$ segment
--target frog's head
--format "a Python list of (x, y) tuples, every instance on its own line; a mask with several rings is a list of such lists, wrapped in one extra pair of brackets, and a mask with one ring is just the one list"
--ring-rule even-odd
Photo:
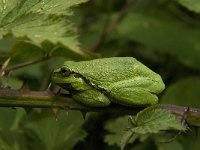
[(71, 72), (68, 68), (64, 67), (54, 70), (52, 77), (52, 81), (65, 89), (67, 89), (71, 88), (71, 84), (79, 82), (78, 75), (73, 72)]
[(71, 71), (70, 70), (64, 67), (57, 69), (53, 71), (52, 80), (53, 82), (58, 83), (65, 83), (68, 82), (64, 80), (68, 79), (69, 75), (70, 77)]

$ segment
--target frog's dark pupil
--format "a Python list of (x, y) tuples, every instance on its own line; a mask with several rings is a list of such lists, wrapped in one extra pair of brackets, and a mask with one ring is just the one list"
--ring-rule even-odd
[(66, 77), (69, 76), (70, 72), (68, 69), (64, 68), (62, 68), (61, 71), (62, 76)]

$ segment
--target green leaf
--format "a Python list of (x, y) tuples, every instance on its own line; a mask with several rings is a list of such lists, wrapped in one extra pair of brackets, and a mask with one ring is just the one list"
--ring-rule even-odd
[[(134, 133), (133, 132), (129, 130), (129, 131), (126, 132), (122, 137), (120, 145), (121, 145), (120, 148), (121, 146), (121, 150), (123, 150), (128, 143), (130, 143), (130, 139), (134, 136)], [(135, 137), (137, 137), (136, 135)]]
[(185, 65), (189, 66), (193, 68), (200, 69), (200, 41), (199, 43), (200, 35), (200, 28), (196, 27), (192, 27), (187, 24), (176, 17), (168, 10), (162, 5), (156, 6), (151, 6), (151, 3), (145, 6), (137, 6), (134, 12), (128, 14), (128, 15), (119, 26), (117, 32), (118, 30), (118, 38), (135, 41), (149, 48), (153, 48), (157, 51), (164, 53), (168, 53), (176, 58)]
[(121, 145), (121, 141), (122, 137), (126, 132), (125, 130), (129, 125), (128, 120), (128, 116), (122, 116), (124, 117), (120, 117), (114, 120), (110, 120), (106, 123), (105, 128), (107, 130), (111, 133), (109, 134), (107, 134), (104, 139), (104, 141), (110, 145), (118, 144), (116, 145), (120, 146)]
[(154, 106), (152, 106), (141, 111), (137, 114), (134, 120), (131, 124), (128, 121), (128, 116), (125, 116), (117, 118), (118, 119), (108, 121), (105, 126), (105, 129), (109, 131), (110, 133), (105, 136), (104, 141), (110, 145), (112, 145), (116, 144), (122, 148), (120, 149), (124, 149), (125, 146), (129, 143), (133, 143), (136, 139), (141, 138), (145, 138), (145, 139), (149, 136), (143, 136), (153, 133), (159, 133), (160, 131), (167, 130), (172, 130), (183, 131), (187, 129), (183, 126), (178, 118), (170, 112), (166, 110), (157, 108)]
[(149, 107), (139, 112), (135, 118), (136, 123), (136, 127), (131, 128), (132, 131), (139, 134), (157, 133), (158, 133), (163, 130), (178, 130), (182, 131), (186, 129), (185, 128), (181, 123), (179, 119), (177, 119), (175, 115), (168, 111), (163, 109), (159, 109), (154, 107)]
[[(175, 137), (171, 137), (171, 139), (168, 138), (170, 137), (167, 137), (170, 134), (155, 135), (154, 134), (153, 139), (156, 145), (158, 150), (169, 150), (173, 149), (180, 150), (191, 150), (189, 149), (195, 150), (199, 150), (200, 148), (199, 142), (200, 138), (198, 133), (194, 133), (197, 131), (191, 130), (190, 131), (184, 134), (179, 134), (179, 135)], [(166, 136), (168, 139), (167, 141)]]
[(70, 7), (81, 3), (87, 0), (77, 0), (75, 1), (71, 0), (67, 1), (53, 0), (21, 0), (13, 2), (12, 0), (1, 0), (1, 7), (0, 12), (1, 10), (0, 25), (0, 33), (1, 37), (11, 32), (15, 37), (28, 37), (35, 45), (41, 46), (41, 42), (48, 41), (56, 45), (63, 46), (68, 49), (80, 55), (83, 55), (83, 52), (80, 50), (78, 41), (77, 40), (77, 35), (75, 29), (70, 21), (66, 19), (63, 15), (69, 15)]
[(122, 148), (123, 150), (128, 143), (133, 143), (139, 136), (140, 135), (133, 133), (130, 129), (129, 131), (130, 126), (131, 126), (129, 122), (128, 123), (129, 116), (121, 116), (123, 117), (119, 117), (113, 120), (110, 120), (106, 123), (105, 128), (106, 130), (110, 132), (110, 133), (105, 136), (104, 141), (110, 145), (117, 145)]
[(167, 88), (162, 97), (161, 100), (162, 103), (167, 103), (180, 105), (190, 107), (195, 107), (199, 108), (200, 106), (199, 98), (200, 96), (199, 90), (200, 88), (200, 77), (198, 76), (192, 76), (180, 80), (172, 84), (168, 87)]
[(18, 1), (13, 1), (9, 0), (11, 1), (5, 0), (1, 0), (0, 3), (0, 15), (1, 13), (0, 18), (0, 22), (15, 6), (16, 8), (16, 6), (18, 3)]
[(0, 149), (3, 150), (25, 150), (27, 149), (26, 140), (27, 140), (23, 133), (24, 132), (17, 131), (13, 131), (1, 132), (0, 130)]
[(183, 147), (180, 142), (173, 140), (175, 141), (172, 141), (168, 143), (163, 144), (161, 143), (157, 143), (157, 146), (158, 150), (170, 150), (174, 149), (179, 150), (183, 150)]
[(200, 148), (200, 143), (199, 145), (200, 138), (199, 133), (200, 135), (200, 132), (194, 131), (195, 130), (191, 131), (186, 134), (183, 134), (185, 135), (179, 137), (178, 140), (182, 145), (183, 149), (186, 150), (191, 150), (189, 149), (194, 150), (199, 150)]
[(81, 115), (78, 111), (70, 111), (68, 115), (67, 112), (61, 111), (58, 117), (58, 121), (56, 121), (53, 114), (51, 110), (43, 110), (42, 112), (40, 108), (38, 111), (31, 111), (27, 117), (25, 110), (21, 108), (16, 110), (15, 109), (1, 108), (0, 111), (0, 149), (11, 150), (26, 150), (28, 149), (33, 150), (37, 149), (48, 150), (61, 150), (72, 149), (76, 143), (84, 139), (86, 135), (85, 131), (81, 127), (84, 121)]
[[(30, 116), (32, 120), (29, 120), (25, 126), (26, 130), (26, 132), (30, 137), (32, 139), (35, 141), (40, 141), (39, 143), (44, 146), (44, 150), (58, 150), (72, 149), (76, 143), (82, 140), (83, 140), (86, 135), (85, 131), (81, 128), (82, 125), (84, 121), (79, 111), (71, 111), (67, 113), (68, 112), (61, 111), (58, 116), (58, 120), (56, 121), (51, 111), (45, 110), (41, 112), (35, 113)], [(37, 146), (39, 144), (36, 142), (33, 149), (39, 149), (41, 148)]]
[(20, 89), (22, 87), (23, 83), (22, 81), (16, 78), (4, 76), (5, 77), (1, 77), (0, 80), (0, 86), (3, 87), (11, 87), (13, 89)]
[[(38, 46), (33, 44), (34, 43), (19, 42), (15, 42), (15, 44), (13, 44), (13, 46), (10, 52), (12, 53), (10, 54), (12, 58), (15, 58), (10, 60), (12, 61), (10, 62), (14, 62), (13, 61), (18, 63), (22, 63), (29, 60), (35, 60), (37, 58), (41, 58), (43, 57), (45, 53), (43, 49), (42, 48)], [(30, 51), (27, 50), (31, 50), (31, 54), (30, 56)]]
[(200, 13), (200, 1), (198, 0), (177, 0), (180, 4), (192, 11), (199, 13)]
[(20, 122), (21, 124), (20, 120), (21, 121), (25, 118), (26, 114), (24, 109), (20, 108), (16, 109), (6, 108), (0, 108), (0, 131), (7, 130), (14, 130), (20, 127)]
[[(72, 15), (72, 12), (70, 11), (70, 7), (72, 7), (88, 1), (89, 0), (38, 0), (32, 1), (34, 0), (26, 0), (26, 3), (23, 4), (25, 10), (26, 8), (28, 12), (38, 12), (46, 14), (63, 15)], [(27, 9), (27, 4), (30, 8), (31, 9)]]
[(6, 108), (1, 108), (0, 111), (0, 138), (0, 149), (11, 150), (23, 150), (27, 149), (26, 144), (26, 139), (24, 134), (23, 133), (22, 129), (22, 125), (26, 117), (26, 113), (25, 113), (24, 109), (20, 108), (16, 109)]

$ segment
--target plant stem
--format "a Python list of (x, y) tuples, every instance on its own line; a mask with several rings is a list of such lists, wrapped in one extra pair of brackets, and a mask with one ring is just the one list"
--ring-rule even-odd
[(188, 123), (190, 125), (196, 126), (200, 126), (200, 109), (189, 107), (180, 106), (169, 104), (159, 104), (159, 107), (170, 111), (174, 114), (182, 119), (185, 119), (186, 123)]
[(6, 73), (4, 74), (7, 74), (11, 71), (24, 67), (25, 67), (29, 65), (35, 64), (41, 62), (50, 58), (51, 57), (45, 56), (44, 57), (34, 60), (33, 60), (19, 64), (16, 65), (5, 69), (6, 70), (2, 70)]
[(57, 96), (50, 91), (39, 91), (21, 90), (14, 90), (10, 89), (0, 88), (0, 106), (7, 107), (45, 107), (49, 108), (54, 107), (64, 108), (65, 106), (70, 108), (70, 109), (74, 108), (81, 109), (81, 105), (79, 105), (76, 103), (70, 98), (63, 97), (59, 96)]
[(0, 88), (0, 107), (29, 107), (48, 108), (53, 108), (55, 107), (63, 109), (69, 109), (78, 110), (86, 112), (90, 111), (99, 112), (103, 111), (110, 112), (117, 112), (121, 114), (123, 111), (123, 114), (132, 114), (133, 112), (137, 112), (143, 108), (134, 109), (134, 111), (133, 108), (126, 109), (125, 108), (125, 111), (123, 106), (115, 106), (103, 108), (96, 108), (86, 107), (75, 102), (72, 98), (60, 95), (57, 95), (50, 91), (40, 91), (20, 90), (14, 90), (10, 89)]
[[(78, 110), (86, 112), (107, 112), (130, 115), (134, 115), (138, 113), (140, 111), (146, 107), (128, 107), (115, 104), (112, 104), (111, 106), (103, 108), (96, 108), (86, 107), (82, 105), (75, 102), (72, 98), (61, 95), (57, 95), (50, 91), (41, 91), (19, 90), (14, 90), (10, 89), (0, 88), (0, 106), (3, 107), (27, 107), (48, 108), (59, 108), (67, 110)], [(185, 120), (189, 125), (200, 126), (200, 109), (180, 106), (168, 104), (157, 104), (158, 108), (160, 108), (168, 110), (174, 114), (178, 117), (181, 118), (185, 116)]]

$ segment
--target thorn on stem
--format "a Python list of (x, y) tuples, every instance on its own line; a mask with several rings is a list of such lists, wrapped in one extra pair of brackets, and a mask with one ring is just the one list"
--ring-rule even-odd
[(71, 107), (68, 105), (64, 105), (63, 108), (66, 112), (67, 111), (71, 110)]
[(50, 82), (46, 90), (46, 91), (50, 91), (50, 90), (52, 83), (53, 82)]
[(58, 115), (60, 111), (60, 108), (56, 107), (52, 108), (52, 109), (54, 116), (55, 120), (58, 121)]
[(190, 110), (190, 108), (188, 106), (184, 111), (181, 117), (181, 121), (182, 125), (186, 127), (187, 128), (189, 128), (189, 126), (187, 122), (187, 114)]
[(11, 59), (10, 56), (7, 60), (6, 58), (6, 61), (2, 64), (0, 72), (0, 77), (3, 77), (6, 73), (5, 69), (6, 69)]
[(136, 122), (134, 117), (130, 116), (129, 115), (128, 121), (134, 128), (136, 126)]
[(61, 90), (60, 86), (56, 92), (55, 91), (56, 95), (60, 95), (61, 91)]
[(22, 87), (19, 89), (22, 91), (30, 91), (29, 87), (26, 81), (23, 81)]

